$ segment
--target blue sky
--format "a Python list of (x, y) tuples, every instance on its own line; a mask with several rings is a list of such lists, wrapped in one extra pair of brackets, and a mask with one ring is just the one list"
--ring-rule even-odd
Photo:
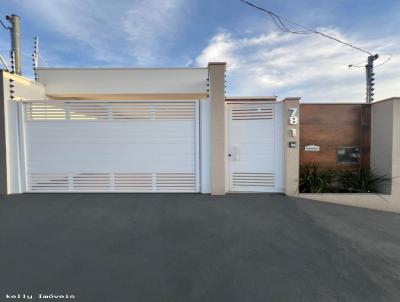
[[(227, 95), (276, 95), (280, 98), (287, 96), (301, 96), (304, 101), (363, 101), (365, 97), (365, 72), (363, 68), (348, 69), (348, 64), (357, 63), (364, 64), (367, 55), (316, 35), (295, 35), (280, 32), (266, 15), (245, 5), (238, 0), (137, 0), (1, 0), (0, 16), (14, 13), (20, 15), (22, 24), (23, 71), (26, 76), (31, 76), (31, 57), (34, 35), (40, 36), (41, 65), (53, 67), (100, 67), (205, 66), (210, 61), (224, 61), (228, 62), (227, 81)], [(376, 70), (376, 99), (400, 95), (400, 1), (388, 0), (379, 1), (365, 0), (303, 0), (253, 0), (257, 4), (309, 27), (313, 27), (382, 55), (377, 64), (392, 56), (391, 60)], [(9, 38), (7, 31), (0, 29), (0, 54), (8, 58)]]

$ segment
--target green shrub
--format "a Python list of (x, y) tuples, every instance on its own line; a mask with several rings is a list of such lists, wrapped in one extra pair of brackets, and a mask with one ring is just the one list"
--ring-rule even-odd
[(339, 187), (340, 191), (352, 193), (378, 193), (379, 185), (385, 182), (389, 182), (391, 180), (384, 176), (378, 176), (373, 173), (370, 168), (361, 168), (355, 171), (345, 171), (340, 173), (339, 178)]
[(375, 193), (379, 193), (379, 186), (384, 183), (388, 183), (392, 180), (384, 176), (377, 176), (368, 168), (361, 168), (354, 171), (336, 171), (328, 169), (322, 170), (320, 169), (318, 164), (312, 163), (300, 167), (299, 189), (300, 193)]
[(331, 192), (332, 190), (331, 186), (333, 182), (334, 178), (334, 174), (332, 170), (327, 170), (321, 171), (318, 164), (313, 163), (301, 166), (300, 170), (299, 189), (300, 193), (322, 193)]

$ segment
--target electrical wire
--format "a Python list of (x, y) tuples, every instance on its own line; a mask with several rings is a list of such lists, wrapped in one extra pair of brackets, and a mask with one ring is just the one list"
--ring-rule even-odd
[(350, 68), (354, 68), (352, 67), (359, 68), (363, 68), (366, 66), (364, 65), (359, 65), (351, 64), (347, 66)]
[[(358, 68), (365, 68), (365, 65), (357, 65), (363, 62), (358, 62), (360, 63), (352, 64), (348, 65), (349, 68), (355, 67)], [(392, 56), (391, 56), (382, 63), (378, 65), (374, 66), (374, 68), (377, 68), (385, 64), (390, 60), (392, 59)]]
[(49, 66), (47, 62), (40, 54), (41, 53), (38, 53), (38, 56), (45, 64), (47, 68)]
[(349, 68), (354, 67), (365, 67), (363, 66), (358, 65), (361, 64), (365, 62), (364, 60), (362, 61), (361, 61), (357, 63), (348, 65)]
[(383, 65), (388, 62), (388, 61), (392, 59), (392, 56), (389, 57), (389, 58), (382, 63), (378, 65), (377, 65), (373, 68), (377, 68)]
[(269, 14), (271, 18), (274, 22), (277, 27), (283, 31), (292, 33), (297, 34), (313, 34), (314, 32), (292, 21), (288, 20), (287, 21), (301, 27), (307, 29), (304, 31), (295, 31), (290, 29), (286, 26), (282, 20), (282, 19), (286, 19), (276, 14), (261, 7), (255, 5), (249, 2), (244, 0), (239, 0), (242, 2), (257, 9), (267, 13)]
[[(288, 33), (299, 34), (317, 34), (329, 39), (333, 40), (344, 45), (348, 46), (352, 48), (368, 54), (369, 55), (374, 55), (370, 52), (361, 48), (355, 46), (351, 44), (314, 29), (306, 27), (293, 21), (286, 18), (280, 16), (270, 11), (244, 0), (239, 0), (242, 2), (250, 6), (266, 13), (270, 15), (277, 27), (283, 31)], [(303, 31), (296, 31), (291, 29), (287, 26), (286, 26), (282, 20), (284, 20), (304, 29)], [(279, 26), (277, 25), (277, 21), (281, 25)], [(277, 20), (274, 19), (276, 18)]]
[(10, 70), (5, 60), (0, 53), (0, 61), (3, 65), (4, 66), (6, 71), (9, 71)]
[(4, 22), (0, 20), (0, 23), (4, 29), (8, 30), (11, 28), (9, 27), (8, 27), (3, 23)]

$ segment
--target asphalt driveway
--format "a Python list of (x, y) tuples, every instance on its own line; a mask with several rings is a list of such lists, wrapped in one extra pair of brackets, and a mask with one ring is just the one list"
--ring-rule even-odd
[(109, 302), (130, 301), (200, 302), (314, 301), (400, 301), (400, 215), (289, 198), (278, 194), (240, 194), (218, 197), (196, 194), (25, 194), (0, 198), (0, 301), (23, 301), (24, 299), (12, 299), (10, 295), (33, 295), (33, 301), (37, 301), (37, 294), (74, 295), (75, 299), (46, 299), (46, 301), (105, 301)]

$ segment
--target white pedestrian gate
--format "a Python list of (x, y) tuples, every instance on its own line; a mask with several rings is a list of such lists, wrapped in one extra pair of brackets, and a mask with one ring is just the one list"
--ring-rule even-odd
[(26, 181), (27, 192), (199, 192), (199, 126), (198, 101), (159, 101), (155, 102), (121, 101), (42, 101), (40, 102), (25, 102), (23, 108), (23, 132)]
[(229, 191), (234, 192), (283, 192), (283, 176), (282, 145), (283, 136), (282, 105), (273, 101), (260, 101), (262, 100), (242, 101), (231, 100), (227, 102), (227, 145), (228, 157), (227, 170)]

